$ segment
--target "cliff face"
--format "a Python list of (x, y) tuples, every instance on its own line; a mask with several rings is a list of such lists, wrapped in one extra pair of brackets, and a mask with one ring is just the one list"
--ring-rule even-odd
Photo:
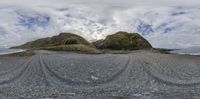
[(99, 40), (95, 42), (92, 43), (98, 48), (101, 49), (106, 49), (121, 50), (132, 50), (147, 49), (151, 49), (152, 47), (150, 43), (140, 35), (137, 33), (132, 33), (122, 32), (118, 32), (115, 34), (107, 36), (104, 40)]

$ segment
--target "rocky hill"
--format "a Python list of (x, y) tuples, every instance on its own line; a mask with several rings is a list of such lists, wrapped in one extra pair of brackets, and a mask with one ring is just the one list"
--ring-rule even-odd
[(20, 46), (12, 47), (12, 48), (29, 49), (42, 49), (46, 50), (63, 51), (75, 51), (96, 53), (99, 52), (94, 46), (82, 37), (71, 33), (59, 33), (61, 34), (52, 37), (44, 38), (29, 42), (25, 44)]
[(104, 40), (99, 40), (95, 42), (92, 43), (98, 48), (100, 49), (104, 49), (121, 50), (132, 50), (147, 49), (151, 49), (152, 47), (150, 43), (140, 35), (137, 33), (132, 33), (122, 32), (118, 32), (115, 34), (107, 36)]
[(20, 46), (13, 47), (11, 48), (30, 49), (40, 49), (45, 50), (64, 51), (74, 51), (94, 53), (98, 53), (102, 52), (97, 49), (102, 49), (121, 50), (134, 50), (147, 49), (151, 49), (152, 47), (150, 43), (145, 39), (143, 37), (136, 33), (118, 32), (116, 34), (110, 35), (107, 36), (106, 39), (97, 41), (92, 43), (92, 44), (86, 40), (82, 37), (74, 34), (68, 33), (62, 33), (58, 35), (52, 37), (44, 38), (29, 42), (25, 44)]
[(89, 42), (82, 37), (71, 33), (59, 33), (61, 34), (52, 37), (44, 38), (29, 42), (25, 44), (20, 46), (14, 47), (13, 48), (31, 49), (39, 49), (52, 46), (65, 45), (79, 44), (90, 45), (92, 45)]

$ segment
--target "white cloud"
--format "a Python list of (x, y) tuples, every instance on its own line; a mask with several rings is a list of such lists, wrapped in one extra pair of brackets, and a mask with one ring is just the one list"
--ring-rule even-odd
[(196, 0), (139, 0), (14, 0), (7, 0), (5, 1), (0, 1), (0, 41), (1, 39), (0, 46), (4, 46), (8, 47), (21, 44), (31, 40), (43, 37), (50, 36), (57, 34), (63, 31), (73, 32), (85, 37), (90, 40), (102, 38), (109, 34), (119, 31), (138, 32), (140, 33), (151, 42), (154, 47), (174, 48), (178, 48), (196, 46), (200, 46), (200, 23), (200, 17), (198, 5), (200, 5), (200, 1)]
[(198, 7), (200, 5), (200, 1), (198, 0), (1, 0), (0, 3), (2, 5), (26, 5), (30, 6), (31, 5), (36, 6), (40, 5), (53, 6), (66, 6), (70, 4), (73, 4), (90, 5), (90, 6), (94, 5), (105, 6), (103, 5), (110, 6), (115, 6), (119, 7), (119, 6), (123, 7), (138, 6), (190, 6), (194, 7), (194, 6)]

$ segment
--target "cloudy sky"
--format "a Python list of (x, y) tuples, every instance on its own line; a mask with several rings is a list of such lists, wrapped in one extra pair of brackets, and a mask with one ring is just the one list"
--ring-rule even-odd
[(31, 5), (36, 6), (40, 5), (61, 6), (61, 5), (65, 6), (69, 4), (85, 4), (100, 5), (117, 6), (125, 6), (123, 7), (132, 6), (199, 6), (200, 2), (199, 0), (1, 0), (0, 3), (4, 5), (10, 5), (14, 4), (15, 5)]
[(80, 35), (86, 38), (91, 41), (101, 39), (110, 34), (120, 31), (135, 32), (139, 33), (149, 40), (151, 44), (155, 47), (168, 48), (183, 48), (187, 47), (200, 46), (200, 0), (0, 0), (0, 47), (8, 47), (18, 45), (33, 40), (44, 37), (55, 35), (61, 32), (72, 32)]

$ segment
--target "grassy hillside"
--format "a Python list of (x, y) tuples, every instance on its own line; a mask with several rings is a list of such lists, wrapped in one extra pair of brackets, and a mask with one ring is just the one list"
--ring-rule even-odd
[(29, 42), (20, 46), (13, 47), (11, 48), (30, 49), (40, 49), (58, 51), (74, 51), (92, 53), (98, 53), (102, 52), (97, 49), (101, 49), (120, 50), (132, 50), (147, 49), (151, 49), (152, 47), (150, 43), (145, 39), (143, 37), (136, 33), (118, 32), (112, 35), (108, 35), (104, 40), (99, 40), (95, 42), (91, 43), (93, 44), (90, 43), (82, 37), (74, 34), (68, 33), (62, 33), (58, 35), (52, 37), (44, 38)]
[(107, 36), (104, 40), (99, 40), (95, 42), (92, 43), (98, 48), (101, 49), (106, 49), (121, 50), (135, 50), (144, 49), (148, 49), (152, 48), (151, 44), (145, 39), (140, 35), (137, 33), (132, 33), (122, 32), (118, 32), (112, 35)]
[(61, 34), (51, 37), (39, 39), (34, 41), (29, 42), (25, 44), (19, 46), (13, 47), (12, 48), (30, 49), (41, 49), (52, 46), (66, 45), (75, 44), (82, 44), (90, 46), (92, 45), (86, 40), (82, 37), (71, 33), (61, 33)]

